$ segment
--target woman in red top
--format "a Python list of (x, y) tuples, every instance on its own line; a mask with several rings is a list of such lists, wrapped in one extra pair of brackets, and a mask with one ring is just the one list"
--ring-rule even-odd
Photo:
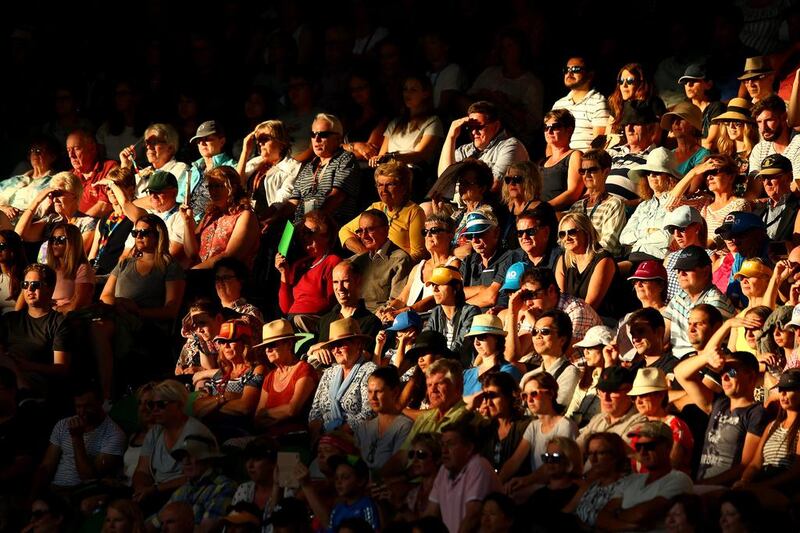
[(267, 358), (275, 368), (265, 377), (258, 405), (255, 414), (255, 426), (273, 436), (284, 435), (288, 433), (308, 430), (307, 421), (310, 404), (317, 385), (317, 375), (311, 364), (295, 359), (294, 348), (296, 336), (290, 323), (286, 320), (280, 319), (263, 326), (263, 341), (253, 348), (264, 346)]
[(297, 227), (296, 232), (302, 245), (304, 255), (290, 265), (281, 253), (276, 254), (275, 267), (280, 273), (281, 279), (279, 294), (279, 302), (281, 310), (299, 331), (314, 332), (318, 329), (319, 316), (329, 311), (335, 302), (334, 298), (332, 278), (333, 269), (342, 259), (331, 252), (337, 233), (335, 225), (331, 218), (320, 211), (312, 211), (305, 214), (301, 225)]

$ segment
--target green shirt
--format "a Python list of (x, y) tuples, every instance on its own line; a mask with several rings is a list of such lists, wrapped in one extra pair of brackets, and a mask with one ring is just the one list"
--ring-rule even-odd
[(415, 421), (409, 433), (400, 450), (408, 450), (411, 446), (411, 444), (416, 435), (424, 433), (439, 433), (443, 427), (451, 423), (455, 422), (468, 412), (467, 407), (461, 399), (440, 418), (438, 409), (431, 409), (419, 415)]

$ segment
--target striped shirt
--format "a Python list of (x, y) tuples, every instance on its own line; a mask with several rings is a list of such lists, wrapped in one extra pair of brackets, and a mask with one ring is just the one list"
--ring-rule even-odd
[(306, 212), (322, 207), (329, 193), (335, 188), (340, 189), (346, 198), (333, 215), (339, 226), (346, 224), (357, 214), (356, 203), (359, 191), (357, 159), (349, 152), (345, 151), (340, 148), (325, 167), (320, 167), (320, 159), (316, 157), (302, 166), (297, 178), (290, 198), (299, 202), (294, 215), (294, 223), (300, 222)]
[[(749, 172), (752, 173), (761, 169), (761, 165), (764, 159), (768, 156), (776, 153), (774, 142), (762, 140), (753, 147), (749, 159)], [(793, 133), (788, 145), (781, 154), (792, 162), (793, 175), (795, 179), (800, 178), (800, 134)]]
[(714, 286), (710, 285), (694, 302), (685, 290), (681, 289), (675, 297), (671, 299), (664, 313), (665, 318), (671, 321), (670, 334), (673, 355), (680, 359), (694, 350), (688, 338), (688, 320), (691, 310), (696, 306), (703, 303), (709, 304), (717, 308), (726, 319), (732, 316), (734, 309), (729, 299)]
[(790, 449), (788, 439), (788, 430), (778, 425), (763, 445), (763, 466), (769, 466), (779, 468), (789, 468), (793, 462), (796, 448), (798, 435), (796, 434)]
[(585, 95), (583, 99), (577, 102), (573, 99), (574, 91), (554, 102), (552, 109), (567, 109), (575, 117), (575, 128), (570, 141), (570, 148), (580, 150), (587, 150), (595, 136), (593, 128), (603, 128), (607, 125), (610, 114), (606, 98), (593, 88)]
[[(641, 152), (631, 152), (630, 147), (626, 144), (621, 146), (617, 146), (609, 149), (608, 152), (612, 159), (611, 171), (608, 177), (615, 176), (619, 176), (629, 178), (628, 171), (636, 166), (646, 164), (648, 154), (657, 146), (651, 145)], [(638, 187), (638, 180), (635, 180), (633, 185)]]
[[(61, 487), (74, 487), (87, 480), (82, 480), (77, 470), (72, 439), (68, 428), (68, 424), (71, 418), (60, 419), (55, 425), (50, 435), (50, 444), (58, 447), (62, 453), (52, 481), (53, 485)], [(88, 457), (92, 462), (98, 455), (102, 454), (123, 457), (126, 445), (126, 438), (124, 433), (117, 424), (112, 421), (110, 417), (105, 417), (103, 421), (94, 429), (83, 434), (83, 440)]]
[(591, 218), (592, 224), (599, 234), (599, 244), (613, 256), (621, 255), (622, 249), (619, 240), (620, 234), (626, 223), (627, 219), (624, 202), (618, 197), (609, 195), (600, 203), (591, 208), (587, 208), (587, 199), (583, 198), (577, 202), (570, 208), (569, 212), (582, 212)]

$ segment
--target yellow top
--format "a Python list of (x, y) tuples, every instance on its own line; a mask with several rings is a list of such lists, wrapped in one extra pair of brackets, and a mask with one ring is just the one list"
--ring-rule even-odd
[[(384, 212), (389, 220), (389, 240), (409, 254), (413, 261), (419, 261), (425, 254), (423, 230), (426, 218), (424, 212), (416, 203), (408, 202), (400, 209), (395, 211), (389, 210), (385, 204), (379, 201), (370, 205), (367, 209), (376, 209)], [(355, 232), (358, 228), (360, 214), (342, 227), (339, 232), (339, 238), (342, 245), (350, 238), (357, 238)]]

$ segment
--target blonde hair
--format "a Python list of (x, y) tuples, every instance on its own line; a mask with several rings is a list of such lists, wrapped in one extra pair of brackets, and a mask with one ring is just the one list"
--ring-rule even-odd
[[(560, 232), (566, 222), (572, 221), (576, 228), (587, 236), (586, 252), (590, 258), (600, 251), (599, 236), (589, 217), (583, 213), (577, 212), (571, 212), (564, 215), (559, 224), (558, 228)], [(567, 267), (576, 267), (576, 261), (575, 255), (569, 250), (565, 250), (564, 255), (565, 263)]]
[(573, 477), (579, 476), (582, 472), (583, 464), (581, 450), (575, 441), (566, 437), (558, 436), (550, 439), (547, 443), (547, 448), (552, 444), (558, 446), (560, 453), (566, 456), (569, 463), (567, 471)]
[(182, 410), (184, 408), (188, 399), (188, 390), (179, 382), (172, 379), (168, 379), (156, 384), (152, 389), (154, 396), (167, 401), (173, 401), (179, 404)]
[(82, 235), (78, 227), (68, 223), (60, 223), (54, 227), (51, 233), (51, 238), (57, 229), (63, 229), (65, 233), (66, 239), (64, 254), (63, 258), (59, 260), (54, 255), (52, 251), (52, 244), (48, 239), (47, 248), (47, 265), (57, 272), (61, 272), (64, 278), (68, 280), (75, 280), (78, 268), (84, 264), (88, 265), (88, 260), (84, 249)]
[[(539, 200), (543, 186), (543, 177), (539, 166), (531, 161), (521, 161), (512, 163), (507, 170), (515, 170), (519, 172), (523, 179), (522, 184), (525, 200)], [(501, 194), (503, 203), (507, 204), (510, 200), (508, 192), (508, 186), (503, 178)]]
[(281, 147), (280, 152), (281, 158), (285, 157), (290, 153), (291, 145), (291, 138), (285, 125), (281, 120), (268, 120), (258, 124), (255, 129), (255, 133), (265, 132), (271, 135), (275, 141), (279, 143)]
[(69, 171), (65, 171), (57, 173), (53, 176), (49, 183), (49, 187), (69, 192), (76, 196), (76, 198), (80, 198), (83, 191), (83, 187), (79, 178)]
[(148, 224), (150, 228), (155, 230), (158, 236), (154, 258), (154, 267), (162, 272), (166, 271), (167, 265), (172, 262), (172, 258), (169, 252), (169, 236), (167, 227), (161, 218), (154, 214), (147, 213), (135, 221), (134, 228), (141, 222)]
[[(717, 150), (720, 154), (724, 154), (734, 158), (738, 155), (736, 147), (736, 141), (730, 138), (727, 130), (727, 126), (720, 125), (719, 130), (719, 134), (717, 138)], [(751, 123), (742, 121), (735, 121), (742, 123), (743, 129), (743, 136), (742, 141), (745, 148), (741, 156), (748, 159), (754, 146), (759, 140), (758, 130)]]

